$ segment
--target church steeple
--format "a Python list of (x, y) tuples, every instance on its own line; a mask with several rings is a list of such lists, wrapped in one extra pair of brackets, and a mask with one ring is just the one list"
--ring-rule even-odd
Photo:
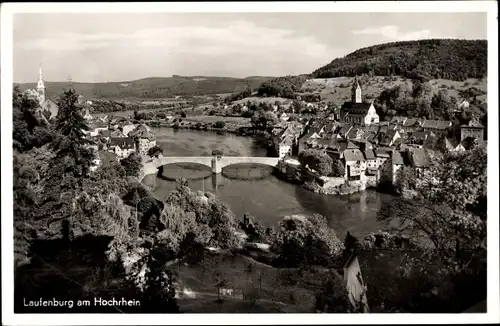
[(351, 91), (352, 95), (352, 103), (362, 103), (362, 92), (357, 75), (355, 77)]
[(37, 89), (39, 102), (41, 103), (45, 102), (45, 88), (43, 80), (43, 77), (42, 68), (40, 64), (39, 71), (39, 78), (37, 84)]

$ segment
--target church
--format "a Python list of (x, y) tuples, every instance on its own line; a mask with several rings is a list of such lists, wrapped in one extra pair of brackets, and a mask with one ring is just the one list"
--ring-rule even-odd
[(43, 79), (42, 69), (40, 66), (39, 71), (39, 78), (37, 84), (36, 90), (28, 89), (25, 94), (35, 97), (38, 101), (42, 112), (50, 113), (49, 118), (50, 119), (57, 117), (58, 112), (59, 108), (56, 102), (49, 98), (46, 98), (46, 88)]
[(362, 90), (358, 79), (356, 75), (351, 91), (351, 102), (345, 102), (341, 109), (341, 113), (340, 116), (341, 122), (364, 126), (375, 124), (379, 122), (379, 118), (372, 101), (371, 103), (363, 102), (362, 99)]

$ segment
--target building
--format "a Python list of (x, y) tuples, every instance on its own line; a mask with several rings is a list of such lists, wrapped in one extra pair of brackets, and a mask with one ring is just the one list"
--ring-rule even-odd
[(478, 142), (482, 142), (484, 139), (484, 126), (481, 125), (477, 120), (473, 119), (466, 125), (462, 125), (461, 128), (461, 141), (462, 141), (469, 137), (478, 140)]
[(422, 123), (421, 127), (422, 127), (424, 131), (432, 131), (435, 135), (440, 136), (442, 135), (445, 136), (452, 125), (452, 121), (431, 120), (426, 120)]
[(128, 136), (129, 132), (130, 132), (135, 129), (136, 129), (138, 125), (136, 124), (125, 124), (127, 125), (123, 125), (121, 129), (122, 129), (122, 131), (123, 135)]
[(348, 141), (347, 148), (343, 152), (341, 157), (345, 163), (345, 177), (346, 181), (364, 181), (365, 172), (366, 168), (366, 161), (364, 156), (361, 150), (352, 141)]
[(23, 92), (29, 96), (33, 96), (38, 101), (41, 111), (50, 119), (57, 117), (59, 110), (59, 108), (56, 101), (46, 97), (46, 88), (44, 84), (43, 77), (42, 69), (40, 66), (39, 71), (39, 78), (38, 78), (36, 90), (32, 89), (29, 89)]
[(119, 160), (127, 157), (131, 154), (136, 152), (136, 145), (134, 139), (127, 137), (116, 138), (112, 137), (114, 138), (110, 138), (109, 147), (108, 145), (109, 150), (116, 154)]
[(353, 307), (361, 306), (361, 312), (368, 313), (369, 309), (367, 297), (367, 286), (364, 281), (361, 272), (360, 264), (358, 258), (355, 254), (352, 254), (348, 260), (344, 265), (343, 269), (344, 281), (348, 294), (349, 301)]
[(150, 130), (150, 128), (143, 124), (140, 124), (133, 130), (128, 133), (128, 137), (135, 139), (137, 144), (137, 149), (140, 155), (146, 155), (150, 149), (156, 145), (156, 138)]
[(400, 169), (404, 166), (404, 161), (403, 157), (400, 152), (401, 151), (395, 150), (393, 150), (391, 154), (392, 170), (391, 180), (393, 184), (397, 181), (397, 174)]
[(85, 111), (84, 119), (87, 121), (89, 121), (93, 120), (93, 117), (90, 115), (88, 107)]
[(379, 117), (372, 103), (367, 103), (362, 101), (362, 92), (361, 87), (356, 76), (353, 84), (352, 91), (352, 97), (351, 102), (347, 102), (342, 106), (340, 115), (341, 117), (341, 121), (345, 123), (351, 123), (364, 126), (373, 124), (379, 122)]

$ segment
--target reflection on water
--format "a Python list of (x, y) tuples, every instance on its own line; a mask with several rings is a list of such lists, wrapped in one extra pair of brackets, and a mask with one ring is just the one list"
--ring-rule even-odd
[[(358, 236), (364, 236), (371, 232), (375, 232), (383, 228), (383, 224), (375, 220), (381, 205), (392, 200), (392, 196), (371, 190), (356, 194), (343, 196), (320, 195), (281, 180), (272, 175), (269, 167), (245, 165), (241, 164), (225, 167), (222, 174), (214, 175), (209, 167), (178, 164), (164, 166), (163, 176), (159, 177), (152, 175), (146, 176), (143, 182), (153, 188), (156, 195), (160, 198), (164, 198), (171, 190), (175, 189), (175, 178), (185, 177), (193, 190), (201, 190), (213, 192), (223, 201), (229, 204), (231, 208), (238, 218), (242, 218), (243, 214), (250, 213), (267, 226), (271, 226), (282, 220), (283, 216), (295, 214), (321, 214), (327, 217), (330, 226), (334, 228), (339, 237), (343, 238), (346, 231)], [(251, 138), (240, 137), (232, 135), (219, 135), (206, 132), (186, 130), (175, 132), (171, 129), (158, 128), (154, 131), (159, 139), (158, 144), (163, 147), (165, 156), (198, 156), (205, 152), (211, 152), (211, 148), (219, 148), (225, 151), (230, 147), (240, 155), (263, 155), (266, 150), (259, 147), (258, 142)]]

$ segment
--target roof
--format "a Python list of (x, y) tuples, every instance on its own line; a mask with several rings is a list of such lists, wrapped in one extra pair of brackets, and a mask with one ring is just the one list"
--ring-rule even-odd
[(377, 148), (375, 151), (376, 156), (379, 157), (388, 157), (386, 158), (390, 157), (390, 150), (389, 150), (382, 148)]
[(400, 124), (404, 124), (404, 123), (407, 119), (407, 117), (399, 116), (393, 116), (391, 120), (389, 121), (392, 123)]
[(368, 111), (372, 105), (372, 103), (359, 103), (345, 102), (342, 108), (343, 112), (348, 114), (351, 115), (366, 115)]
[(412, 127), (417, 125), (418, 124), (418, 120), (415, 118), (408, 118), (403, 124), (404, 127)]
[(344, 158), (346, 162), (349, 161), (365, 161), (365, 159), (363, 153), (358, 149), (346, 149), (343, 153)]
[(99, 135), (103, 137), (109, 137), (111, 136), (111, 132), (107, 129), (103, 129), (105, 130), (99, 130)]
[(469, 122), (467, 125), (463, 125), (460, 127), (465, 128), (481, 128), (481, 129), (485, 127), (481, 125), (477, 120), (474, 119), (470, 121)]
[(374, 151), (370, 148), (366, 148), (364, 151), (366, 159), (368, 160), (372, 160), (376, 158)]
[(433, 120), (427, 120), (423, 122), (422, 127), (423, 128), (438, 129), (442, 130), (447, 128), (451, 126), (453, 124), (449, 121)]
[(131, 149), (135, 148), (135, 142), (132, 138), (128, 137), (113, 137), (111, 138), (110, 139), (110, 147), (118, 146), (119, 147), (123, 149)]
[(154, 140), (156, 139), (153, 133), (151, 133), (149, 127), (146, 126), (142, 124), (141, 124), (138, 126), (133, 130), (128, 133), (129, 138), (130, 137), (133, 137), (146, 138), (150, 140)]
[(400, 152), (396, 150), (392, 152), (392, 162), (393, 164), (402, 165), (404, 164), (404, 161), (402, 156)]
[(429, 157), (427, 151), (424, 149), (413, 149), (412, 152), (413, 159), (414, 165), (416, 168), (420, 168), (427, 167), (430, 163)]

